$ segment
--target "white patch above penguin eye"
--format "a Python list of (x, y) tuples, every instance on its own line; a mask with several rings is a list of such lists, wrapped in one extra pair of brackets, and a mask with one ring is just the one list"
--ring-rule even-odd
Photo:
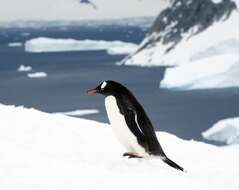
[(107, 83), (107, 82), (104, 81), (101, 86), (101, 89), (104, 89), (106, 87)]

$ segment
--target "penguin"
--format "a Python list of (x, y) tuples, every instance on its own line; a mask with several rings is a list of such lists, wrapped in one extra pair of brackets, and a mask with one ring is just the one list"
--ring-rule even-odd
[(105, 105), (107, 113), (113, 132), (120, 143), (126, 148), (127, 152), (122, 155), (131, 158), (148, 158), (152, 157), (161, 158), (165, 163), (174, 168), (181, 171), (185, 171), (183, 168), (168, 158), (164, 152), (158, 140), (153, 126), (150, 120), (142, 106), (131, 92), (126, 87), (119, 83), (114, 81), (109, 80), (101, 83), (95, 88), (87, 91), (88, 94), (100, 94), (105, 96)]

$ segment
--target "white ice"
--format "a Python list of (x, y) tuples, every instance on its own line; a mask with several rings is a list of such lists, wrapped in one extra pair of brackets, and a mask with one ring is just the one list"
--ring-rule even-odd
[(231, 118), (227, 119), (224, 119), (220, 121), (215, 124), (210, 128), (202, 133), (202, 135), (205, 139), (209, 140), (222, 142), (228, 144), (238, 144), (239, 142), (239, 118)]
[(169, 167), (160, 160), (129, 159), (122, 157), (124, 150), (114, 137), (109, 125), (93, 121), (65, 116), (61, 114), (49, 114), (38, 111), (34, 109), (28, 109), (20, 107), (0, 105), (0, 182), (0, 189), (9, 190), (22, 189), (27, 190), (38, 189), (51, 190), (55, 189), (59, 190), (100, 189), (109, 190), (136, 189), (140, 190), (159, 189), (164, 189), (173, 190), (177, 189), (192, 190), (239, 190), (239, 184), (238, 178), (239, 174), (238, 162), (239, 156), (239, 145), (223, 147), (218, 147), (200, 142), (183, 140), (173, 135), (163, 132), (158, 132), (157, 135), (165, 151), (170, 158), (187, 169), (187, 173), (181, 172)]
[(42, 78), (47, 77), (47, 73), (43, 72), (37, 72), (33, 73), (29, 73), (26, 75), (30, 78)]
[(199, 60), (200, 61), (195, 61), (187, 65), (183, 65), (178, 67), (172, 68), (167, 69), (166, 74), (164, 78), (160, 83), (160, 87), (165, 88), (170, 88), (180, 90), (204, 89), (211, 88), (216, 88), (239, 87), (239, 58), (237, 54), (231, 54), (223, 54), (216, 56)]
[(9, 44), (8, 42), (8, 47), (20, 47), (24, 45), (20, 42), (10, 42)]
[(81, 116), (93, 114), (98, 114), (99, 112), (99, 110), (93, 109), (81, 109), (83, 110), (78, 110), (63, 112), (59, 112), (55, 114), (62, 114), (70, 116)]
[(20, 65), (18, 69), (19, 72), (28, 72), (32, 70), (32, 67), (30, 66)]
[(217, 4), (222, 2), (222, 0), (210, 0), (214, 3)]
[(102, 50), (106, 50), (108, 54), (127, 54), (131, 53), (135, 51), (137, 47), (137, 45), (132, 43), (119, 41), (115, 41), (93, 40), (88, 40), (90, 39), (85, 40), (65, 39), (56, 39), (52, 38), (38, 37), (40, 38), (36, 38), (26, 41), (25, 44), (25, 51), (30, 52), (38, 53), (43, 52), (52, 52), (73, 51), (77, 51)]

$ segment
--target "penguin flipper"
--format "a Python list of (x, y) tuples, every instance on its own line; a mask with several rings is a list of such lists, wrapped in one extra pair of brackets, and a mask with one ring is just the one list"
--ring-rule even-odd
[[(158, 141), (154, 130), (152, 125), (146, 116), (146, 118), (145, 117), (145, 115), (137, 114), (136, 110), (131, 107), (121, 107), (120, 110), (123, 115), (124, 115), (125, 119), (126, 122), (130, 130), (137, 138), (139, 144), (144, 147), (146, 151), (150, 154), (156, 154), (161, 153), (162, 155), (164, 154), (162, 149)], [(142, 122), (141, 116), (142, 117), (144, 117), (147, 121), (146, 122)]]

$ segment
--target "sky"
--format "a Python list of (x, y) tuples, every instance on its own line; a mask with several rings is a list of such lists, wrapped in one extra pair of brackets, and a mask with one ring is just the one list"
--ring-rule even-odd
[(78, 3), (83, 0), (0, 0), (0, 22), (4, 22), (22, 20), (70, 20), (95, 19), (105, 19), (122, 18), (129, 17), (152, 16), (156, 16), (160, 11), (166, 5), (165, 0), (90, 0), (96, 7), (89, 5)]

